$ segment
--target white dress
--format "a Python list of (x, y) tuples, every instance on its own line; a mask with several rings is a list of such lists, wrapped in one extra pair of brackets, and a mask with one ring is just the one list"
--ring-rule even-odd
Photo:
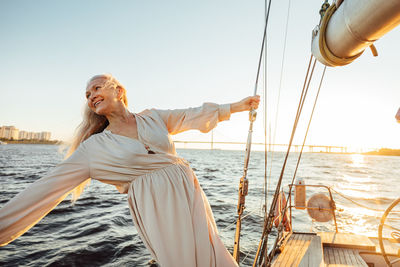
[[(92, 136), (82, 143), (73, 154), (44, 177), (36, 181), (25, 190), (12, 199), (0, 209), (0, 246), (7, 244), (21, 235), (29, 229), (61, 202), (75, 187), (90, 178), (116, 186), (121, 193), (126, 193), (129, 206), (134, 223), (145, 245), (152, 255), (162, 267), (191, 266), (237, 266), (236, 262), (227, 250), (220, 239), (210, 206), (193, 171), (185, 160), (177, 155), (170, 134), (175, 134), (186, 130), (197, 129), (203, 132), (207, 132), (214, 128), (219, 121), (226, 120), (230, 118), (230, 106), (205, 103), (202, 107), (176, 110), (147, 110), (135, 115), (137, 123), (138, 140), (112, 133), (107, 130)], [(147, 154), (146, 145), (156, 154)]]

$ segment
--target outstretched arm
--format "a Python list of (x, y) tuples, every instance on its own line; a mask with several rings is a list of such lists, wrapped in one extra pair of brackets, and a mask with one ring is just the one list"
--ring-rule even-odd
[(34, 182), (8, 202), (0, 209), (0, 246), (6, 245), (27, 231), (52, 210), (56, 206), (77, 186), (89, 178), (89, 166), (84, 148), (80, 146), (70, 157), (60, 164), (46, 176)]
[(240, 101), (230, 104), (226, 104), (220, 105), (212, 103), (206, 103), (201, 106), (196, 108), (165, 110), (154, 110), (161, 118), (166, 126), (170, 134), (176, 134), (188, 130), (196, 129), (205, 133), (211, 130), (221, 121), (228, 120), (231, 113), (239, 112), (253, 109), (257, 109), (260, 101), (260, 96), (252, 96), (244, 98)]

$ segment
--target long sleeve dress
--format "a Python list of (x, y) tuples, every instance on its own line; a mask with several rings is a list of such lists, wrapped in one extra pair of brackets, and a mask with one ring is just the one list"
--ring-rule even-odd
[[(162, 267), (190, 266), (222, 266), (238, 266), (221, 241), (209, 203), (193, 171), (185, 160), (177, 155), (170, 135), (192, 129), (197, 129), (203, 132), (207, 132), (214, 128), (218, 122), (229, 119), (231, 106), (206, 103), (201, 107), (195, 108), (171, 110), (147, 110), (135, 115), (137, 124), (138, 140), (115, 134), (107, 130), (92, 136), (83, 142), (72, 155), (44, 177), (36, 181), (4, 205), (0, 210), (0, 246), (8, 244), (28, 230), (60, 203), (75, 187), (90, 178), (116, 186), (120, 193), (127, 193), (127, 200), (134, 223), (143, 242), (152, 255)], [(149, 154), (148, 149), (156, 153)]]

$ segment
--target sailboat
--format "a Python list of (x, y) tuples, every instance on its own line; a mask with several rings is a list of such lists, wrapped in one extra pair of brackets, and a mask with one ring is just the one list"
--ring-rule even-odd
[[(258, 255), (254, 260), (254, 266), (309, 266), (340, 265), (381, 266), (385, 266), (384, 254), (393, 266), (399, 265), (395, 261), (398, 257), (398, 245), (393, 238), (383, 238), (383, 233), (385, 229), (395, 233), (396, 232), (386, 228), (387, 220), (392, 215), (398, 202), (390, 206), (382, 219), (382, 242), (386, 251), (382, 254), (377, 233), (377, 238), (370, 238), (341, 232), (340, 227), (334, 233), (301, 233), (295, 232), (296, 222), (291, 215), (295, 212), (303, 212), (310, 215), (314, 221), (326, 221), (335, 224), (335, 218), (340, 211), (334, 206), (335, 194), (330, 187), (310, 184), (306, 180), (280, 186), (276, 197), (277, 215), (275, 209), (271, 209), (273, 217), (266, 213), (265, 224), (272, 222), (269, 226), (277, 225), (277, 228), (266, 228), (260, 235), (260, 243)], [(379, 34), (369, 39), (369, 36), (364, 36), (367, 40), (375, 40), (398, 24), (399, 5), (398, 0), (373, 1), (369, 0), (358, 1), (350, 0), (336, 1), (336, 11), (331, 14), (331, 18), (327, 23), (326, 33), (328, 46), (333, 54), (342, 58), (353, 57), (361, 52), (373, 42), (361, 43), (351, 47), (344, 56), (334, 49), (338, 44), (330, 42), (339, 41), (341, 45), (342, 36), (336, 39), (338, 33), (330, 33), (334, 25), (334, 21), (340, 22), (339, 17), (340, 12), (348, 14), (346, 7), (351, 4), (352, 9), (365, 15), (358, 18), (356, 26), (362, 21), (369, 21), (371, 14), (381, 14), (375, 6), (384, 7), (388, 17), (390, 17), (389, 27), (383, 26), (374, 20), (370, 24), (380, 26)], [(319, 36), (321, 36), (320, 26), (313, 30), (313, 47), (317, 53), (313, 55), (330, 66), (335, 66), (328, 59), (324, 59), (322, 53), (318, 52)], [(245, 207), (244, 197), (247, 193), (251, 194), (252, 184), (248, 184), (244, 174), (241, 184), (239, 208)], [(310, 195), (310, 188), (319, 188), (324, 195)], [(236, 238), (236, 256), (240, 259), (240, 241)], [(287, 197), (286, 205), (280, 188), (284, 186), (286, 193), (291, 188)], [(109, 255), (100, 250), (100, 254), (93, 254), (91, 261), (96, 257)], [(126, 248), (115, 253), (116, 257), (121, 257)], [(70, 249), (65, 253), (67, 258), (77, 254), (71, 253)], [(275, 239), (269, 234), (273, 231), (279, 236)], [(321, 13), (329, 13), (326, 6)], [(338, 29), (346, 29), (337, 24)], [(369, 5), (369, 10), (362, 10)], [(85, 257), (79, 253), (77, 257)], [(95, 202), (90, 197), (90, 203)], [(117, 222), (122, 219), (117, 216)], [(16, 251), (21, 255), (21, 250)], [(342, 35), (346, 36), (345, 30)], [(395, 13), (394, 17), (389, 15)]]
[[(312, 32), (311, 56), (287, 153), (269, 210), (265, 210), (263, 229), (253, 266), (385, 266), (400, 266), (400, 237), (399, 216), (400, 198), (396, 199), (382, 214), (376, 237), (370, 237), (349, 233), (341, 233), (338, 228), (336, 218), (339, 211), (336, 207), (333, 189), (329, 186), (308, 184), (303, 180), (296, 180), (296, 172), (300, 162), (302, 151), (300, 152), (295, 172), (292, 181), (285, 190), (282, 180), (285, 169), (286, 162), (313, 72), (317, 60), (325, 66), (314, 105), (318, 98), (318, 94), (322, 83), (326, 67), (344, 66), (356, 60), (369, 47), (374, 57), (378, 54), (374, 42), (400, 24), (400, 0), (337, 0), (330, 3), (325, 0), (320, 10), (321, 20)], [(244, 172), (239, 185), (238, 214), (233, 256), (240, 264), (240, 252), (241, 220), (245, 204), (245, 198), (249, 190), (248, 186), (247, 173), (251, 147), (251, 136), (255, 114), (250, 112), (250, 126), (246, 150)], [(323, 223), (334, 222), (335, 232), (295, 232), (296, 224), (292, 215), (295, 210), (307, 212), (313, 221)], [(306, 194), (310, 188), (321, 190), (310, 196)], [(303, 141), (303, 148), (308, 132), (308, 128)], [(270, 235), (273, 231), (276, 236), (273, 240)], [(283, 192), (287, 191), (287, 200)], [(260, 61), (263, 54), (261, 48)], [(314, 108), (308, 126), (309, 128)]]

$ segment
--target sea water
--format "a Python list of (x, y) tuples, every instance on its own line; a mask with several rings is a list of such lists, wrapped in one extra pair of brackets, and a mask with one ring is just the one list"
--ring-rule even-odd
[[(35, 226), (22, 236), (8, 245), (0, 248), (0, 266), (146, 266), (151, 257), (140, 239), (131, 219), (125, 195), (119, 193), (114, 187), (93, 180), (75, 205), (71, 205), (69, 198), (61, 203)], [(378, 226), (382, 211), (394, 200), (400, 196), (400, 157), (380, 156), (370, 156), (350, 154), (303, 153), (296, 176), (309, 185), (322, 185), (331, 187), (337, 208), (336, 213), (337, 224), (340, 232), (348, 232), (377, 237)], [(237, 214), (238, 184), (243, 173), (244, 151), (212, 150), (196, 150), (182, 149), (177, 152), (190, 162), (211, 205), (221, 237), (227, 248), (232, 252)], [(241, 247), (241, 266), (251, 266), (260, 239), (264, 215), (265, 189), (268, 193), (266, 206), (269, 207), (277, 180), (281, 174), (285, 153), (281, 152), (267, 153), (267, 167), (264, 152), (252, 152), (248, 171), (249, 187), (242, 224)], [(0, 147), (0, 207), (31, 183), (45, 175), (63, 159), (58, 147), (53, 145), (34, 145), (9, 144)], [(310, 219), (305, 210), (293, 210), (294, 229), (298, 231), (335, 231), (333, 220), (327, 223), (317, 223)], [(286, 192), (294, 174), (296, 164), (299, 154), (295, 152), (289, 156), (282, 183)], [(307, 187), (307, 198), (316, 193), (328, 193), (326, 188)], [(399, 216), (394, 216), (392, 224), (399, 223)], [(265, 183), (265, 172), (268, 178)]]

